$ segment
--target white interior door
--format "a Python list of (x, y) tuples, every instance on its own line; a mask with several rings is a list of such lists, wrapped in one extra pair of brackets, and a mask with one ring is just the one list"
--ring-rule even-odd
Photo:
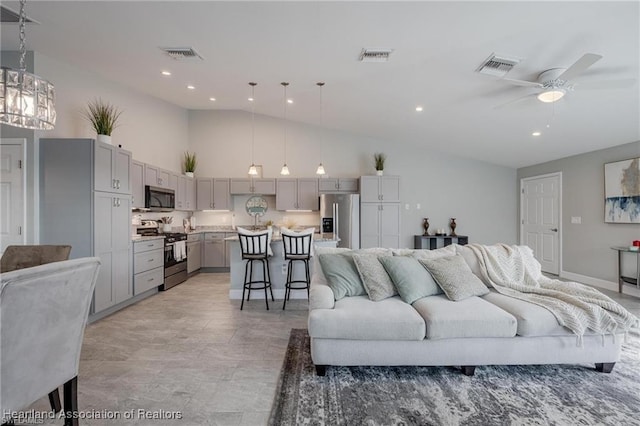
[(542, 271), (558, 275), (560, 271), (561, 211), (561, 173), (547, 175), (521, 179), (521, 244), (531, 247), (537, 260), (542, 264)]
[(21, 245), (25, 242), (24, 237), (25, 233), (24, 224), (24, 178), (23, 167), (24, 163), (24, 144), (10, 144), (4, 139), (0, 145), (0, 252), (4, 252), (5, 248), (10, 245)]

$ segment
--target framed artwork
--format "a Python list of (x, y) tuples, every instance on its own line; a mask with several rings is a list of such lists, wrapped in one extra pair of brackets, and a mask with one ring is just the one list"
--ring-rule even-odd
[(633, 223), (640, 224), (640, 157), (604, 164), (605, 191), (605, 222), (610, 223)]

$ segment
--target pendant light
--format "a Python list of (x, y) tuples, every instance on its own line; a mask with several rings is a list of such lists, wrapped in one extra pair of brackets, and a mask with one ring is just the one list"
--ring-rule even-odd
[(321, 133), (320, 140), (320, 162), (316, 172), (317, 175), (325, 175), (325, 170), (322, 162), (323, 156), (323, 113), (322, 90), (325, 83), (323, 82), (316, 83), (319, 88), (319, 92), (320, 94), (319, 98), (320, 102), (320, 129)]
[(248, 173), (251, 177), (257, 176), (258, 172), (254, 162), (255, 133), (255, 98), (254, 94), (255, 86), (258, 84), (254, 82), (248, 82), (251, 87), (251, 96), (250, 100), (252, 107), (251, 106), (252, 116), (252, 135), (251, 158), (252, 163), (249, 168)]
[(284, 95), (283, 99), (284, 109), (283, 115), (284, 119), (284, 163), (280, 173), (282, 176), (290, 175), (290, 172), (286, 163), (287, 155), (287, 96), (287, 86), (290, 84), (287, 82), (282, 82), (281, 84), (284, 90)]
[(55, 92), (53, 84), (34, 74), (26, 72), (25, 58), (26, 54), (25, 31), (25, 22), (26, 18), (25, 9), (26, 0), (20, 0), (19, 29), (20, 50), (19, 71), (3, 67), (0, 71), (0, 123), (7, 124), (14, 127), (41, 130), (50, 130), (54, 128), (56, 119), (55, 104)]

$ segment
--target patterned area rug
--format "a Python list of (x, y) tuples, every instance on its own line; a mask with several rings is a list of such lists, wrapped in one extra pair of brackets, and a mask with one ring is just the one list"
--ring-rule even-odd
[(283, 367), (270, 418), (269, 425), (577, 425), (640, 425), (640, 341), (636, 336), (623, 346), (622, 356), (611, 374), (597, 373), (592, 365), (495, 366), (479, 366), (472, 377), (465, 376), (457, 369), (450, 367), (328, 367), (326, 377), (316, 376), (309, 350), (309, 337), (305, 329), (293, 329)]

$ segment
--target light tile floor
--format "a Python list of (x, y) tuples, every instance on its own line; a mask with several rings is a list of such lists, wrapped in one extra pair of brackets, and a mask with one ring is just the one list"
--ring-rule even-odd
[[(225, 273), (199, 274), (171, 290), (151, 297), (87, 327), (81, 356), (79, 382), (79, 405), (81, 410), (127, 414), (134, 410), (134, 420), (85, 420), (80, 424), (90, 426), (131, 424), (140, 425), (261, 425), (267, 422), (291, 328), (306, 328), (307, 300), (291, 300), (283, 312), (281, 300), (270, 304), (272, 310), (266, 311), (263, 297), (256, 291), (255, 299), (245, 304), (244, 311), (239, 310), (239, 300), (228, 300), (229, 275)], [(611, 292), (605, 292), (639, 317), (640, 299)], [(139, 418), (137, 410), (145, 410), (149, 414), (178, 410), (183, 420), (159, 420)], [(48, 399), (42, 398), (28, 409), (49, 411)], [(62, 425), (61, 420), (44, 423)]]

